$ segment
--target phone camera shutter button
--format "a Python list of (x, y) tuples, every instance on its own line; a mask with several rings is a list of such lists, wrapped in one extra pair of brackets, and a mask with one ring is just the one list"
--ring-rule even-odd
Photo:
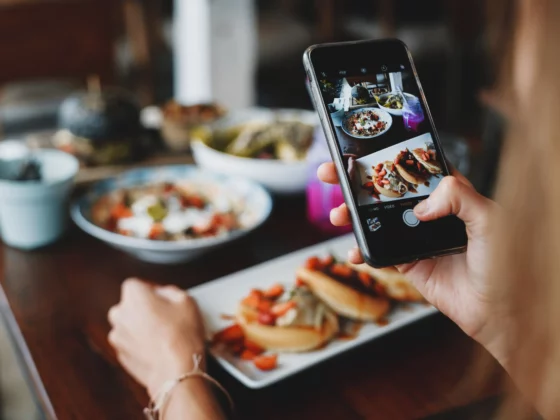
[(416, 217), (413, 210), (409, 209), (403, 213), (403, 220), (406, 225), (410, 227), (417, 227), (420, 223), (420, 222)]

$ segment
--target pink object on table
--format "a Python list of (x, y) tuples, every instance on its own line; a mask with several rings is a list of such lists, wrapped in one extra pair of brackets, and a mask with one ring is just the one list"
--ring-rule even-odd
[(317, 177), (317, 169), (322, 163), (332, 161), (331, 157), (329, 153), (324, 135), (319, 127), (315, 133), (314, 143), (309, 151), (307, 158), (309, 174), (306, 191), (307, 197), (307, 216), (309, 221), (323, 231), (327, 233), (340, 234), (351, 231), (351, 226), (343, 227), (336, 227), (331, 224), (330, 219), (330, 210), (344, 203), (343, 195), (339, 185), (332, 185), (321, 182)]
[(423, 122), (425, 118), (421, 103), (417, 98), (410, 98), (403, 106), (403, 120), (405, 127), (409, 130), (414, 131), (418, 131), (419, 125)]

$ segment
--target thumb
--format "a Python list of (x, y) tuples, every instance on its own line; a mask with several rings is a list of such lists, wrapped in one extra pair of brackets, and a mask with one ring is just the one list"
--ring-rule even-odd
[(490, 211), (492, 210), (493, 202), (481, 195), (471, 186), (462, 182), (453, 176), (447, 176), (440, 183), (436, 189), (429, 198), (418, 204), (414, 210), (416, 217), (422, 221), (429, 221), (438, 219), (452, 214), (464, 221), (468, 230), (474, 233), (483, 233), (487, 226)]

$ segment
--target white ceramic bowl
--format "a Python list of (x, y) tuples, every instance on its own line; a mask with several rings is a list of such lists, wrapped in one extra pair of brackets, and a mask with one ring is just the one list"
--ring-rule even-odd
[[(380, 95), (378, 98), (377, 102), (380, 109), (384, 110), (389, 113), (396, 116), (402, 116), (403, 114), (403, 109), (394, 109), (386, 107), (381, 105), (381, 100), (389, 96), (389, 95), (393, 95), (398, 94), (395, 92), (391, 92), (389, 93)], [(415, 99), (417, 98), (413, 95), (408, 93), (404, 93), (405, 97), (408, 98)]]
[[(383, 135), (389, 131), (393, 123), (393, 119), (391, 115), (382, 108), (365, 107), (356, 109), (345, 114), (343, 118), (341, 127), (344, 132), (349, 136), (358, 139), (372, 139)], [(358, 135), (352, 134), (348, 126), (348, 120), (355, 114), (362, 113), (363, 112), (372, 111), (379, 117), (379, 121), (385, 122), (386, 124), (385, 129), (381, 132), (377, 134), (373, 135)]]
[[(272, 207), (272, 201), (270, 195), (259, 185), (244, 178), (217, 174), (198, 169), (193, 165), (178, 165), (134, 170), (126, 172), (117, 177), (102, 181), (94, 185), (86, 195), (79, 199), (72, 205), (71, 214), (74, 221), (82, 230), (114, 247), (123, 251), (143, 261), (162, 264), (173, 264), (187, 261), (247, 234), (262, 224), (269, 217)], [(116, 189), (124, 188), (136, 185), (143, 185), (154, 182), (174, 181), (189, 180), (216, 183), (219, 187), (228, 192), (237, 200), (243, 200), (245, 209), (240, 216), (245, 222), (244, 228), (230, 233), (224, 236), (176, 241), (161, 241), (129, 237), (111, 232), (96, 225), (91, 218), (91, 207), (102, 196)]]
[[(306, 162), (285, 162), (278, 160), (267, 160), (238, 157), (219, 151), (208, 146), (200, 140), (193, 139), (191, 146), (195, 161), (200, 167), (218, 173), (242, 176), (254, 180), (276, 194), (293, 194), (305, 191), (308, 173)], [(250, 122), (270, 122), (276, 119), (290, 121), (299, 121), (317, 127), (318, 119), (314, 112), (302, 110), (273, 110), (262, 108), (251, 108), (244, 110), (234, 111), (214, 124), (213, 129), (220, 130)]]

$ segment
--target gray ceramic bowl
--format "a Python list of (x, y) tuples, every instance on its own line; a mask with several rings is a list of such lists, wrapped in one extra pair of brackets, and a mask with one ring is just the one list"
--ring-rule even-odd
[[(71, 214), (74, 221), (81, 229), (111, 246), (121, 250), (143, 261), (162, 264), (173, 264), (187, 261), (199, 256), (215, 248), (230, 242), (246, 234), (260, 226), (269, 217), (272, 207), (272, 201), (268, 192), (263, 188), (254, 182), (244, 178), (221, 175), (199, 169), (192, 165), (177, 165), (128, 171), (117, 177), (102, 181), (94, 185), (88, 193), (73, 204)], [(94, 224), (91, 218), (91, 207), (102, 196), (116, 189), (158, 182), (179, 180), (198, 180), (204, 182), (216, 183), (222, 188), (230, 192), (233, 197), (243, 203), (244, 209), (240, 215), (242, 220), (243, 228), (230, 233), (224, 236), (176, 241), (160, 241), (130, 237), (111, 232)]]

